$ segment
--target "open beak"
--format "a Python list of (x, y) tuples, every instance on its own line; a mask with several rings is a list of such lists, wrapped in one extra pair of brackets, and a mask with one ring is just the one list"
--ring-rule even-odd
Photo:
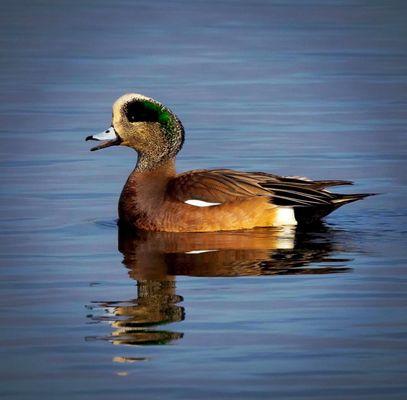
[(119, 145), (122, 141), (122, 139), (118, 136), (113, 127), (112, 125), (109, 129), (99, 134), (87, 136), (86, 141), (90, 140), (103, 141), (101, 144), (90, 149), (92, 151), (100, 150), (101, 149), (112, 146)]

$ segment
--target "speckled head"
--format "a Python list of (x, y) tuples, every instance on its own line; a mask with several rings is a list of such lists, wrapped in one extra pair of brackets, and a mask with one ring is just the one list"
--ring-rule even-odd
[(140, 94), (132, 93), (124, 95), (117, 99), (113, 105), (112, 125), (110, 129), (99, 135), (88, 136), (86, 140), (109, 140), (91, 150), (96, 150), (114, 145), (122, 145), (130, 147), (136, 150), (139, 155), (138, 168), (143, 169), (150, 169), (168, 159), (174, 158), (181, 148), (184, 140), (184, 129), (178, 117), (170, 110), (162, 104), (155, 100)]

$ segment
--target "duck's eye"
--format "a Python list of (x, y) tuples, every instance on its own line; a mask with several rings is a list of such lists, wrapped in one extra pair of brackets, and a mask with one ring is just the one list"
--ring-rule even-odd
[(124, 107), (124, 111), (127, 118), (129, 122), (158, 122), (160, 113), (155, 105), (147, 102), (139, 101), (133, 101), (127, 103)]

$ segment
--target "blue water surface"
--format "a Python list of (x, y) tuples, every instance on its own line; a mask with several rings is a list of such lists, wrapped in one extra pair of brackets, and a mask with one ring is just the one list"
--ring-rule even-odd
[[(31, 1), (17, 0), (0, 4), (0, 116), (0, 207), (1, 395), (8, 399), (270, 399), (405, 399), (407, 395), (406, 243), (407, 9), (405, 1), (352, 0), (222, 1)], [(223, 167), (326, 179), (355, 180), (352, 192), (377, 192), (382, 194), (345, 207), (329, 216), (323, 226), (293, 233), (261, 229), (250, 232), (199, 234), (125, 234), (116, 227), (118, 195), (137, 158), (130, 148), (112, 148), (91, 154), (85, 136), (104, 130), (110, 123), (112, 102), (124, 92), (140, 92), (163, 102), (177, 113), (186, 128), (186, 142), (177, 162), (179, 170)]]

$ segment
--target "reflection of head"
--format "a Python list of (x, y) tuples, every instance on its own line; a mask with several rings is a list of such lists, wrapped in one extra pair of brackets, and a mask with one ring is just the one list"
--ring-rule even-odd
[[(116, 344), (162, 344), (182, 337), (182, 333), (153, 329), (151, 327), (184, 320), (184, 309), (176, 304), (183, 300), (182, 297), (175, 294), (175, 281), (139, 281), (137, 286), (138, 290), (138, 298), (132, 300), (120, 302), (98, 302), (97, 305), (92, 307), (96, 314), (91, 314), (92, 319), (97, 321), (108, 320), (111, 324), (114, 330), (110, 337), (106, 338)], [(96, 312), (99, 309), (104, 311), (102, 315), (98, 315)]]

